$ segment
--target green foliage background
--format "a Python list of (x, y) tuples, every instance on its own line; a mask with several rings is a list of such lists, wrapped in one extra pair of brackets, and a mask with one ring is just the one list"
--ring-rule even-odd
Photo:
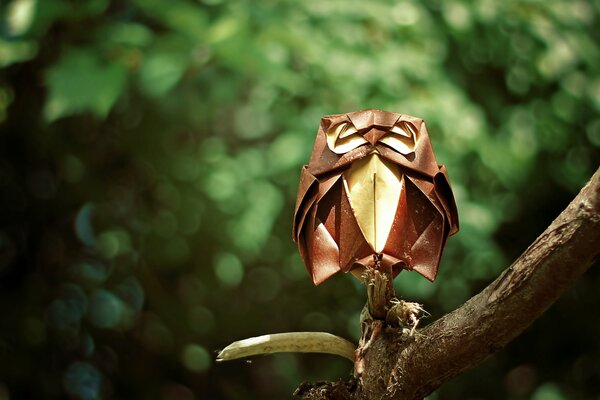
[[(365, 291), (350, 276), (340, 276), (313, 288), (290, 238), (292, 210), (300, 166), (308, 160), (320, 116), (372, 107), (423, 117), (427, 122), (438, 160), (448, 166), (459, 208), (462, 231), (450, 240), (435, 284), (407, 271), (395, 282), (402, 297), (424, 303), (434, 319), (458, 306), (492, 280), (548, 225), (598, 167), (600, 158), (600, 3), (596, 1), (470, 1), (238, 0), (8, 0), (0, 5), (0, 399), (58, 398), (227, 399), (286, 398), (304, 380), (346, 378), (351, 365), (332, 356), (282, 355), (216, 365), (213, 352), (236, 339), (267, 333), (300, 330), (323, 330), (356, 340)], [(600, 320), (597, 314), (598, 268), (593, 268), (550, 312), (500, 354), (441, 388), (430, 399), (600, 399)]]

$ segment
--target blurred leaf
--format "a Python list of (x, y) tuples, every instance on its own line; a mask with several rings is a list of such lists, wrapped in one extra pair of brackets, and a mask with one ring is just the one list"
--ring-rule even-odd
[(206, 18), (204, 13), (200, 6), (192, 3), (181, 0), (172, 0), (167, 3), (160, 0), (134, 0), (133, 2), (145, 12), (159, 20), (168, 26), (173, 30), (183, 33), (189, 38), (198, 41), (202, 39), (205, 32), (205, 26)]
[(29, 60), (35, 56), (37, 52), (37, 44), (33, 41), (27, 41), (23, 40), (17, 41), (6, 41), (0, 38), (0, 68), (6, 67), (12, 64), (22, 62)]
[(124, 89), (126, 81), (126, 69), (118, 63), (103, 64), (94, 53), (87, 50), (73, 49), (63, 55), (57, 64), (50, 69), (46, 76), (46, 81), (49, 91), (49, 95), (44, 110), (45, 117), (50, 122), (63, 117), (89, 111), (101, 118), (106, 116)]
[(559, 388), (556, 384), (552, 383), (545, 383), (538, 387), (532, 396), (532, 400), (563, 400), (567, 398), (561, 393)]
[(147, 56), (142, 65), (140, 73), (140, 84), (142, 89), (150, 96), (159, 97), (164, 95), (178, 83), (187, 67), (187, 59), (179, 53), (152, 53)]
[(101, 15), (105, 12), (109, 4), (109, 0), (89, 0), (81, 1), (59, 0), (33, 0), (31, 14), (33, 18), (27, 30), (21, 32), (29, 36), (42, 37), (52, 25), (58, 22), (73, 21), (77, 21), (88, 18), (97, 17)]
[(30, 28), (33, 18), (37, 0), (14, 0), (7, 6), (7, 17), (8, 29), (11, 35), (17, 36), (22, 34)]
[(151, 43), (154, 35), (150, 29), (142, 24), (134, 23), (115, 22), (115, 23), (108, 25), (100, 34), (101, 40), (107, 40), (124, 45), (138, 47), (143, 47)]

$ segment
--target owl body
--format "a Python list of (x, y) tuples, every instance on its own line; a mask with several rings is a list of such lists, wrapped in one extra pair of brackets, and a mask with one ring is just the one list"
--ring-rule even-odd
[(404, 269), (416, 271), (431, 281), (435, 279), (440, 259), (447, 237), (458, 230), (457, 211), (445, 168), (436, 162), (425, 125), (421, 119), (395, 113), (369, 109), (346, 114), (331, 115), (322, 118), (309, 163), (302, 168), (293, 224), (293, 239), (297, 243), (302, 258), (315, 284), (320, 284), (338, 271), (353, 272), (358, 275), (366, 268), (379, 268), (391, 270), (394, 276)]

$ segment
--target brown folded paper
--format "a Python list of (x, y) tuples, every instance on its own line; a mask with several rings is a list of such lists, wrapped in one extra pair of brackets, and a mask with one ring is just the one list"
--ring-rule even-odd
[(458, 232), (458, 214), (445, 167), (437, 164), (424, 121), (414, 117), (371, 109), (351, 113), (326, 116), (322, 118), (309, 164), (302, 168), (294, 216), (293, 239), (298, 245), (301, 256), (315, 284), (319, 284), (338, 271), (353, 272), (360, 276), (365, 268), (391, 268), (395, 277), (402, 269), (415, 270), (431, 281), (435, 279), (444, 245), (448, 236)]

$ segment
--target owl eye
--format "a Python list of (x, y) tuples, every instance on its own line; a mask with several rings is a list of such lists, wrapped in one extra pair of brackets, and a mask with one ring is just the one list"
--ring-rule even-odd
[(416, 129), (412, 125), (405, 122), (401, 122), (390, 129), (389, 133), (382, 137), (379, 141), (389, 146), (402, 154), (406, 155), (414, 152), (418, 138)]
[(326, 133), (327, 142), (329, 149), (337, 154), (343, 154), (360, 146), (368, 142), (363, 136), (359, 134), (356, 128), (350, 122), (343, 122), (329, 129)]

